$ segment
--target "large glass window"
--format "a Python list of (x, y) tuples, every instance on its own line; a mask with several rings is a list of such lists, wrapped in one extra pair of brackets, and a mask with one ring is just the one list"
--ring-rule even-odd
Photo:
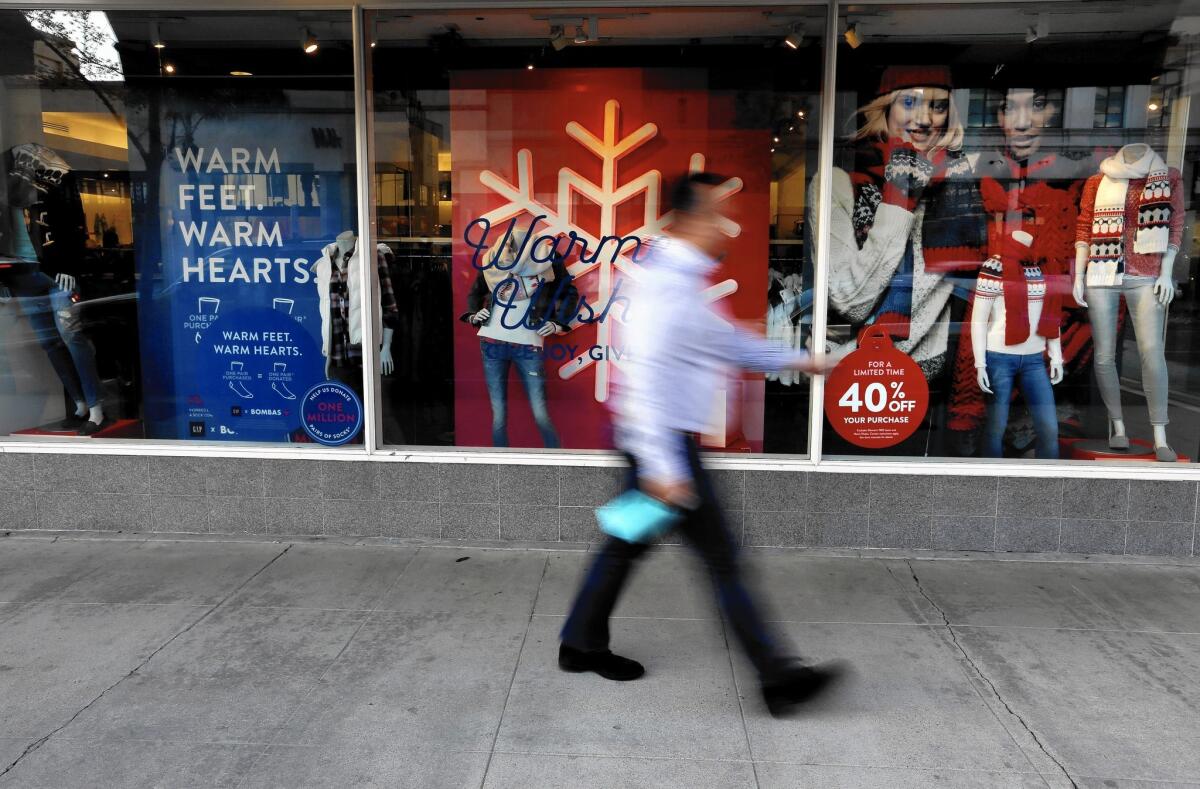
[(1160, 461), (1194, 460), (1200, 452), (1200, 362), (1192, 336), (1198, 307), (1193, 220), (1197, 191), (1197, 117), (1190, 112), (1197, 54), (1195, 16), (1184, 15), (1180, 2), (1149, 2), (1082, 11), (1055, 3), (866, 6), (840, 21), (854, 29), (862, 45), (840, 51), (836, 100), (838, 130), (828, 226), (829, 348), (846, 356), (827, 384), (824, 456), (901, 456)]
[(77, 438), (346, 443), (361, 439), (354, 392), (360, 392), (363, 295), (358, 276), (352, 46), (349, 13), (228, 13), (41, 10), (0, 11), (0, 144), (6, 181), (0, 193), (0, 437)]
[[(662, 204), (667, 182), (692, 169), (723, 176), (725, 228), (731, 249), (711, 284), (713, 305), (784, 344), (801, 348), (810, 338), (813, 277), (807, 183), (816, 169), (824, 7), (482, 11), (437, 15), (382, 12), (367, 14), (372, 44), (375, 212), (380, 241), (387, 246), (398, 310), (382, 370), (383, 438), (389, 444), (594, 449), (612, 447), (606, 404), (621, 373), (622, 281), (636, 274), (641, 249), (671, 224)], [(711, 450), (806, 453), (810, 387), (802, 375), (756, 375), (728, 380), (701, 443)], [(489, 268), (485, 262), (511, 239), (516, 267)]]

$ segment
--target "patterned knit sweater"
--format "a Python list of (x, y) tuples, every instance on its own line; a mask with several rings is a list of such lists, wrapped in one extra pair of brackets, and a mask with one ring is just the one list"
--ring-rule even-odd
[[(1124, 254), (1125, 276), (1159, 277), (1163, 254), (1140, 254), (1135, 251), (1134, 235), (1138, 226), (1138, 210), (1146, 179), (1129, 179), (1126, 194), (1124, 223), (1125, 233)], [(1104, 176), (1097, 174), (1089, 178), (1083, 188), (1077, 224), (1076, 243), (1085, 245), (1091, 240), (1094, 209), (1098, 189)], [(1169, 247), (1179, 250), (1182, 239), (1185, 214), (1180, 173), (1176, 168), (1170, 168), (1169, 173), (1172, 213), (1169, 232)]]

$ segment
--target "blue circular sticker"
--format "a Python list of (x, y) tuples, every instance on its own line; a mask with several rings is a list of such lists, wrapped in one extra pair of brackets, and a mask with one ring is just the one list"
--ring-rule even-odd
[(304, 395), (301, 405), (301, 421), (306, 432), (319, 443), (332, 446), (342, 445), (352, 440), (361, 431), (363, 420), (363, 408), (356, 394), (344, 384), (334, 381), (325, 381), (310, 388)]

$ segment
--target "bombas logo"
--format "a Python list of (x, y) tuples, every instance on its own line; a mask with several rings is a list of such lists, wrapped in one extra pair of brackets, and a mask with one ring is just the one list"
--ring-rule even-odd
[(258, 408), (251, 408), (246, 411), (247, 414), (253, 416), (284, 416), (282, 409)]

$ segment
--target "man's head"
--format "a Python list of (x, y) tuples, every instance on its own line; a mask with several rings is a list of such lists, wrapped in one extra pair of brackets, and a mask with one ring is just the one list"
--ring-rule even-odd
[(1059, 109), (1047, 90), (1031, 88), (1009, 87), (998, 111), (998, 121), (1004, 133), (1009, 155), (1018, 160), (1027, 160), (1038, 154), (1043, 143), (1043, 130), (1054, 125)]
[(725, 176), (710, 172), (698, 172), (683, 176), (674, 183), (669, 193), (670, 208), (675, 212), (670, 229), (671, 234), (689, 242), (711, 257), (719, 257), (724, 249), (726, 238), (719, 228), (720, 215), (717, 209), (717, 188), (728, 180)]

